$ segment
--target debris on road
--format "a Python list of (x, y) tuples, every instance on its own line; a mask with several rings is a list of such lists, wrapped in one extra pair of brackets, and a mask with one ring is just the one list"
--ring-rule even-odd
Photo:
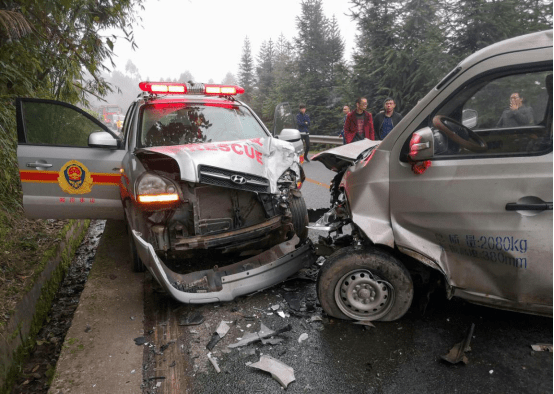
[(218, 374), (219, 373), (221, 372), (221, 371), (218, 365), (217, 360), (210, 354), (212, 353), (208, 353), (207, 357), (214, 367)]
[(221, 321), (218, 327), (214, 333), (213, 333), (212, 337), (209, 342), (206, 346), (207, 349), (211, 351), (220, 340), (226, 335), (230, 328), (229, 326), (225, 321)]
[(283, 295), (289, 306), (292, 310), (299, 311), (301, 307), (301, 301), (297, 294), (295, 293), (284, 293), (284, 295)]
[(323, 322), (323, 320), (322, 316), (318, 315), (315, 315), (311, 317), (309, 321), (311, 322), (320, 321), (318, 322)]
[(467, 365), (468, 361), (465, 352), (471, 351), (470, 344), (474, 329), (475, 325), (473, 322), (465, 339), (461, 342), (454, 345), (448, 354), (440, 356), (442, 359), (453, 364), (459, 363), (460, 361)]
[(541, 343), (532, 345), (531, 346), (534, 352), (535, 351), (539, 352), (542, 351), (553, 352), (553, 345), (551, 344), (546, 344)]
[(282, 311), (278, 311), (277, 313), (280, 317), (285, 318), (286, 318), (286, 316), (284, 312)]
[(278, 330), (274, 331), (265, 326), (262, 322), (261, 327), (257, 333), (248, 333), (244, 335), (240, 341), (233, 344), (228, 345), (228, 348), (234, 348), (244, 346), (261, 340), (267, 338), (274, 336), (287, 331), (289, 331), (293, 328), (290, 324)]
[(141, 346), (145, 344), (148, 344), (148, 341), (146, 337), (136, 337), (138, 338), (134, 338), (134, 341), (137, 346)]
[(192, 311), (184, 315), (182, 315), (179, 320), (179, 326), (183, 326), (198, 325), (203, 323), (204, 321), (204, 317), (200, 312), (196, 311)]
[(248, 365), (251, 367), (259, 369), (270, 373), (274, 379), (278, 381), (283, 387), (283, 388), (287, 388), (288, 384), (295, 381), (294, 370), (292, 368), (278, 360), (270, 356), (263, 355), (258, 362)]
[(372, 324), (371, 321), (367, 320), (359, 320), (361, 321), (357, 321), (353, 322), (353, 324), (367, 326), (367, 327), (371, 327), (375, 328), (375, 325)]
[(308, 339), (308, 335), (307, 333), (303, 333), (299, 336), (298, 341), (298, 343), (301, 343), (307, 339)]

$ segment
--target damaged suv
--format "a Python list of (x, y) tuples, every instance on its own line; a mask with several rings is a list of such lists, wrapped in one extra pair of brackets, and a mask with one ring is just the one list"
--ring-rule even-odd
[(183, 303), (202, 303), (224, 301), (279, 283), (312, 261), (311, 246), (307, 240), (308, 214), (300, 190), (304, 177), (296, 147), (300, 144), (300, 134), (287, 129), (285, 141), (273, 137), (249, 107), (234, 98), (244, 89), (236, 86), (143, 82), (139, 84), (142, 92), (127, 110), (122, 139), (97, 120), (77, 107), (57, 101), (21, 98), (16, 100), (18, 129), (18, 158), (26, 216), (32, 218), (59, 218), (124, 219), (127, 225), (132, 261), (135, 271), (148, 269), (167, 293)]

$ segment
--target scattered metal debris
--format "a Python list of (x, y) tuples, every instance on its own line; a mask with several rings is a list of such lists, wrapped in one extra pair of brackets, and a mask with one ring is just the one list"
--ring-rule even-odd
[(307, 338), (308, 340), (308, 335), (307, 333), (303, 333), (299, 336), (298, 341), (298, 343), (300, 343), (306, 340)]
[(229, 348), (234, 348), (244, 346), (261, 340), (267, 338), (277, 335), (284, 332), (292, 330), (292, 325), (290, 324), (278, 330), (274, 331), (265, 326), (262, 322), (260, 330), (256, 333), (248, 333), (244, 335), (240, 341), (233, 344), (228, 345)]
[(465, 356), (465, 352), (471, 351), (470, 343), (472, 338), (475, 325), (473, 322), (465, 339), (461, 342), (454, 345), (448, 354), (440, 356), (442, 359), (453, 364), (459, 363), (460, 361), (467, 365), (469, 359)]
[(535, 351), (539, 352), (542, 351), (553, 352), (553, 346), (552, 344), (548, 344), (541, 343), (532, 345), (531, 346), (534, 352)]
[(200, 312), (196, 311), (193, 311), (186, 314), (187, 315), (182, 315), (179, 320), (179, 325), (182, 326), (198, 325), (204, 322), (204, 317)]
[(217, 372), (218, 373), (222, 372), (221, 371), (219, 367), (216, 359), (211, 354), (209, 352), (207, 356), (210, 361), (214, 367)]
[(292, 368), (278, 360), (270, 356), (263, 355), (258, 362), (248, 365), (250, 367), (256, 368), (270, 373), (275, 380), (277, 380), (285, 389), (291, 382), (295, 381), (294, 370)]

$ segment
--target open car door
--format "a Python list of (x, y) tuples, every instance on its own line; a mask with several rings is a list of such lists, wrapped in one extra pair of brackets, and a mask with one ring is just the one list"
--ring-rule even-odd
[(121, 175), (120, 170), (125, 151), (122, 147), (122, 142), (114, 133), (92, 116), (80, 109), (67, 103), (49, 100), (18, 98), (16, 102), (18, 142), (17, 156), (23, 195), (23, 204), (26, 216), (30, 218), (54, 218), (58, 219), (79, 218), (104, 219), (123, 219), (123, 214), (119, 187)]

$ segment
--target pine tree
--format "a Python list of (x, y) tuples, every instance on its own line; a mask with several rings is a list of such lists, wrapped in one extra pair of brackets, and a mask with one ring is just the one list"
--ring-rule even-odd
[(250, 42), (247, 36), (244, 41), (242, 52), (241, 60), (239, 64), (238, 79), (240, 86), (244, 88), (245, 92), (241, 97), (244, 102), (250, 103), (253, 93), (255, 81), (254, 76), (254, 65), (252, 57)]

